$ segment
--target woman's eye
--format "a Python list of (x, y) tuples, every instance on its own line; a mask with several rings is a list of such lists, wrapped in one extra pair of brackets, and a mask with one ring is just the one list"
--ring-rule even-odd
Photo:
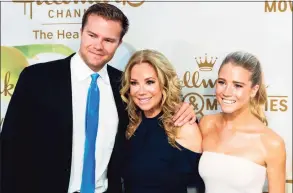
[(218, 80), (218, 84), (224, 84), (225, 82), (221, 80)]
[(154, 81), (150, 80), (148, 80), (147, 83), (149, 85), (155, 83)]

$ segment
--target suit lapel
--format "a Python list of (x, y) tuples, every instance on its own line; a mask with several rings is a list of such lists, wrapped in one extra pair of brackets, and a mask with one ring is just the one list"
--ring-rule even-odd
[(63, 137), (59, 138), (63, 141), (58, 142), (60, 145), (61, 150), (62, 148), (63, 156), (60, 160), (60, 165), (62, 165), (62, 168), (66, 170), (66, 173), (64, 177), (67, 189), (69, 184), (71, 166), (72, 152), (72, 146), (73, 124), (73, 120), (72, 99), (72, 95), (71, 76), (70, 63), (72, 55), (68, 57), (60, 61), (60, 62), (56, 68), (56, 77), (54, 77), (54, 85), (56, 85), (54, 89), (54, 100), (52, 101), (58, 110), (57, 114), (58, 114), (57, 124), (59, 125), (60, 131), (57, 133)]
[(121, 120), (126, 120), (128, 116), (127, 117), (127, 112), (125, 109), (125, 105), (124, 105), (120, 95), (121, 82), (121, 78), (122, 74), (121, 72), (108, 65), (107, 68), (110, 80), (110, 82), (112, 89), (115, 101), (115, 102), (117, 109), (119, 119), (119, 123), (121, 123)]

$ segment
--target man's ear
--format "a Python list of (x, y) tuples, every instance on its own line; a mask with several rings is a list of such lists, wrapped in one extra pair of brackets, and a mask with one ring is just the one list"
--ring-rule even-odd
[(258, 84), (254, 86), (253, 85), (252, 90), (250, 96), (252, 98), (254, 98), (256, 94), (259, 89), (259, 85)]

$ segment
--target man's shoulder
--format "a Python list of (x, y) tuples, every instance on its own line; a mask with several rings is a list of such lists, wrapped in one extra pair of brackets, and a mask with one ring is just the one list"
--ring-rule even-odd
[(70, 75), (70, 58), (73, 56), (71, 55), (67, 57), (62, 59), (54, 60), (46, 62), (33, 64), (29, 66), (24, 68), (20, 76), (24, 78), (29, 81), (45, 81), (52, 80), (64, 77), (67, 77), (67, 75)]
[(110, 65), (107, 65), (107, 67), (108, 73), (110, 77), (121, 77), (123, 73), (122, 71)]
[(49, 72), (51, 70), (55, 70), (56, 68), (61, 69), (59, 68), (70, 67), (66, 64), (70, 64), (70, 60), (73, 55), (73, 54), (71, 55), (61, 59), (55, 60), (39, 63), (34, 64), (27, 67), (26, 66), (26, 71), (45, 71)]
[(111, 71), (118, 74), (122, 74), (123, 72), (120, 70), (108, 64), (107, 67), (108, 71)]

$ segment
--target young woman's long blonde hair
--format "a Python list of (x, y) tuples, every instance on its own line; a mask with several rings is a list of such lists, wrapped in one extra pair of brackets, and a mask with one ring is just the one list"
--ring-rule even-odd
[(178, 77), (175, 70), (169, 61), (164, 55), (157, 51), (153, 50), (142, 50), (134, 53), (130, 59), (125, 69), (124, 74), (122, 78), (122, 88), (120, 92), (122, 99), (127, 105), (127, 109), (130, 121), (126, 133), (126, 137), (129, 139), (134, 133), (140, 123), (142, 119), (142, 113), (140, 109), (136, 106), (133, 100), (129, 94), (130, 92), (130, 77), (133, 66), (138, 65), (142, 63), (147, 63), (151, 65), (155, 70), (157, 74), (159, 83), (163, 94), (161, 104), (163, 114), (160, 118), (163, 124), (163, 126), (168, 137), (168, 141), (172, 146), (177, 147), (175, 141), (176, 133), (177, 129), (174, 125), (172, 118), (177, 109), (177, 108), (181, 101), (180, 97), (181, 93), (181, 89)]
[(255, 96), (255, 97), (250, 100), (250, 107), (251, 113), (255, 116), (266, 125), (268, 125), (268, 122), (263, 110), (263, 106), (267, 101), (267, 97), (266, 88), (263, 82), (263, 75), (261, 66), (260, 62), (254, 55), (250, 54), (251, 53), (236, 51), (238, 52), (233, 52), (227, 55), (223, 61), (219, 69), (219, 73), (221, 69), (225, 64), (230, 63), (236, 66), (239, 66), (251, 72), (251, 76), (250, 79), (252, 83), (252, 87), (256, 86), (254, 85), (259, 85), (259, 88)]

